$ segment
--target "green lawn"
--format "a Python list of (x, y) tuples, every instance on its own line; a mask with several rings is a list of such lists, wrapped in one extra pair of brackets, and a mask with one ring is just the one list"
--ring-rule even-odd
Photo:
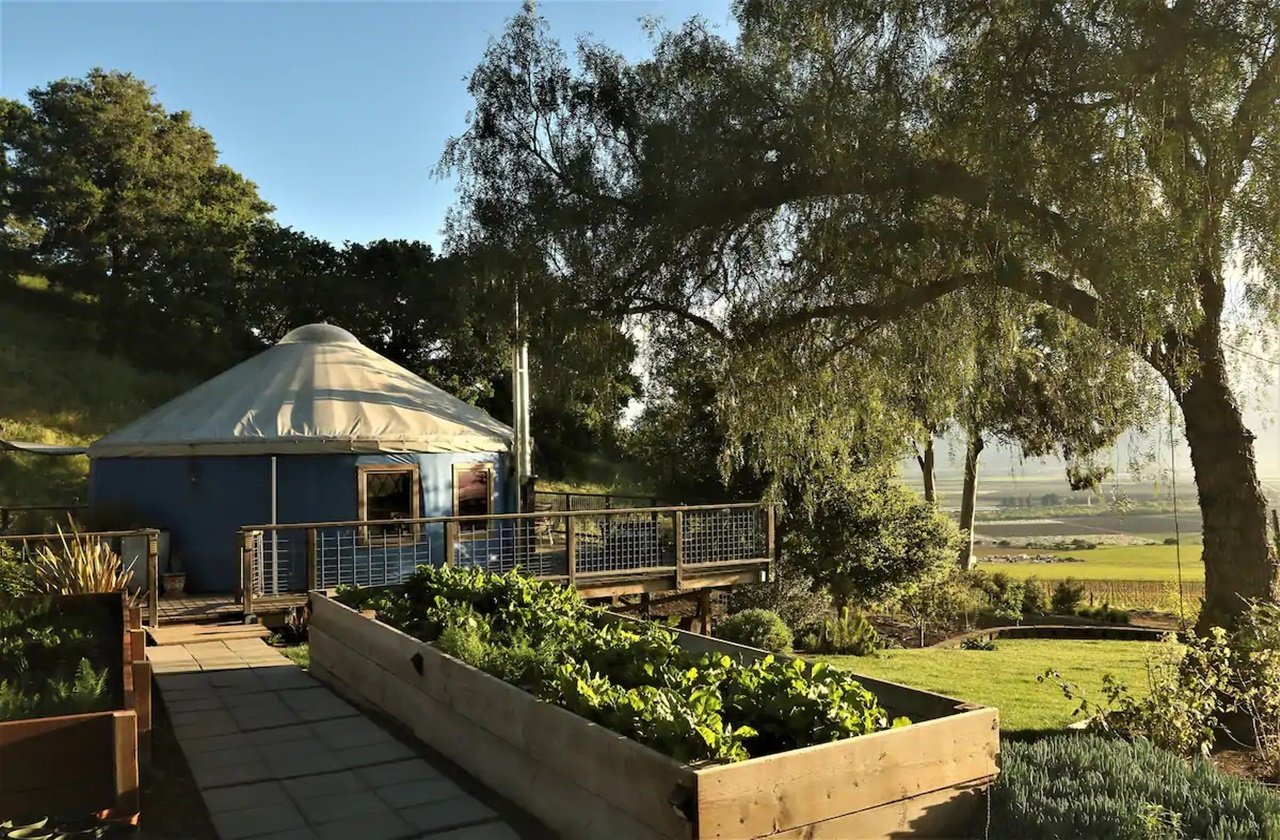
[(309, 669), (309, 644), (305, 642), (297, 645), (285, 646), (277, 648), (280, 653), (305, 670)]
[(1066, 681), (1077, 684), (1092, 699), (1101, 701), (1101, 677), (1108, 672), (1145, 694), (1146, 686), (1146, 660), (1159, 646), (1148, 642), (998, 639), (996, 651), (972, 651), (952, 649), (890, 650), (875, 657), (835, 656), (823, 657), (833, 664), (861, 674), (916, 687), (999, 708), (1002, 730), (1009, 733), (1062, 728), (1073, 721), (1071, 714), (1075, 707), (1054, 683), (1038, 683), (1036, 678), (1052, 667), (1061, 673)]
[[(1030, 549), (999, 549), (998, 553), (1050, 553), (1080, 558), (1085, 562), (1052, 564), (988, 564), (979, 566), (989, 571), (1004, 571), (1019, 578), (1034, 575), (1042, 579), (1057, 580), (1071, 577), (1083, 579), (1175, 581), (1177, 577), (1176, 546), (1168, 545), (1146, 546), (1104, 546), (1093, 549), (1058, 552), (1040, 552)], [(1181, 545), (1183, 575), (1184, 581), (1204, 581), (1204, 571), (1200, 545)], [(984, 546), (984, 553), (994, 553), (994, 549)]]

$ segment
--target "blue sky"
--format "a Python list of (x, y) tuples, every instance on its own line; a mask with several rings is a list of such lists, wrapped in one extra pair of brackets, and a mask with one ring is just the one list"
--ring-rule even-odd
[[(436, 243), (454, 186), (431, 175), (447, 137), (460, 131), (471, 102), (465, 90), (465, 76), (476, 66), (487, 43), (520, 8), (520, 2), (93, 2), (0, 2), (0, 96), (24, 99), (28, 90), (57, 78), (82, 75), (94, 66), (129, 71), (150, 83), (167, 109), (186, 109), (214, 136), (224, 161), (254, 181), (282, 223), (332, 241), (407, 238)], [(569, 44), (577, 33), (590, 33), (631, 57), (643, 55), (648, 45), (638, 19), (655, 14), (674, 24), (698, 13), (719, 24), (728, 21), (727, 0), (671, 0), (667, 2), (553, 0), (539, 4), (558, 38)]]

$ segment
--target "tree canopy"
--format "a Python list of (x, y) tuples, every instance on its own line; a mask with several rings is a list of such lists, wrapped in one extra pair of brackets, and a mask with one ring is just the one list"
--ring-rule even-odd
[[(581, 302), (598, 312), (678, 318), (741, 353), (747, 373), (771, 366), (792, 376), (795, 395), (828, 410), (833, 426), (848, 430), (851, 410), (829, 400), (857, 392), (857, 416), (870, 418), (885, 404), (874, 387), (855, 392), (833, 386), (853, 383), (887, 320), (942, 318), (956, 294), (1012, 292), (1028, 306), (1049, 307), (1098, 338), (1137, 354), (1166, 382), (1182, 411), (1204, 515), (1206, 594), (1202, 623), (1230, 623), (1248, 597), (1274, 597), (1277, 574), (1248, 432), (1227, 379), (1221, 328), (1229, 283), (1263, 316), (1274, 319), (1280, 297), (1279, 48), (1274, 10), (1249, 0), (1155, 2), (967, 3), (884, 0), (740, 0), (733, 6), (739, 34), (730, 41), (698, 19), (655, 33), (652, 56), (632, 64), (603, 45), (581, 40), (571, 61), (530, 9), (513, 20), (470, 78), (476, 106), (467, 130), (450, 144), (444, 162), (460, 175), (460, 204), (451, 229), (454, 242), (498, 244), (527, 261), (530, 275), (573, 285)], [(786, 442), (814, 441), (813, 429), (788, 421), (793, 404), (779, 396), (774, 415), (749, 424), (772, 432), (791, 425)]]

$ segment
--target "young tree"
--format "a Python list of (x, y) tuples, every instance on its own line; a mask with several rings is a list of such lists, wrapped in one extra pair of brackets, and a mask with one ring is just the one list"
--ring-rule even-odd
[[(930, 318), (933, 304), (961, 290), (1008, 290), (1063, 315), (1144, 359), (1172, 389), (1184, 421), (1203, 511), (1206, 600), (1200, 623), (1232, 623), (1248, 598), (1274, 598), (1277, 578), (1250, 434), (1228, 380), (1222, 330), (1229, 280), (1268, 319), (1280, 308), (1280, 253), (1274, 220), (1280, 216), (1279, 24), (1269, 4), (1238, 0), (1215, 3), (1045, 3), (1024, 0), (991, 5), (879, 0), (741, 0), (733, 6), (740, 34), (730, 43), (697, 20), (657, 37), (652, 58), (632, 65), (599, 44), (581, 43), (573, 68), (533, 14), (520, 15), (491, 47), (470, 81), (476, 104), (470, 126), (446, 151), (445, 163), (461, 175), (454, 238), (489, 241), (525, 256), (551, 278), (574, 277), (581, 298), (604, 312), (676, 313), (721, 342), (819, 362), (886, 319)], [(823, 366), (792, 369), (797, 381), (832, 376)]]

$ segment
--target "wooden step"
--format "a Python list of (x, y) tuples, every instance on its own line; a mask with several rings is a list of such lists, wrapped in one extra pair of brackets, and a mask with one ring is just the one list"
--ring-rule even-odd
[(270, 630), (261, 624), (249, 624), (224, 622), (215, 624), (201, 623), (169, 624), (147, 630), (153, 644), (159, 646), (188, 644), (203, 642), (225, 641), (231, 639), (268, 638), (271, 634)]

